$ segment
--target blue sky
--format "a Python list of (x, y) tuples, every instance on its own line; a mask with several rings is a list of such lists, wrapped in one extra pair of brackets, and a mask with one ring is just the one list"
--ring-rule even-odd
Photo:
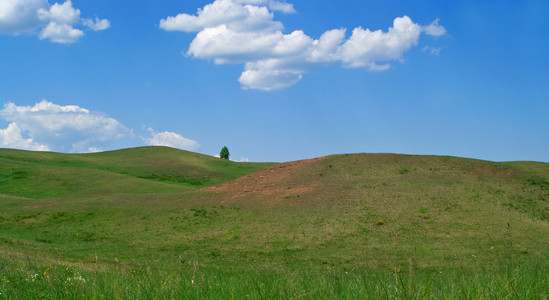
[[(69, 152), (86, 152), (147, 145), (167, 145), (211, 155), (218, 154), (223, 145), (228, 146), (233, 160), (266, 161), (287, 161), (340, 153), (373, 152), (449, 155), (500, 161), (513, 160), (549, 161), (549, 3), (545, 1), (285, 1), (264, 0), (172, 1), (96, 1), (48, 2), (44, 0), (0, 0), (0, 60), (0, 147)], [(205, 13), (200, 18), (196, 10), (207, 6), (227, 9), (223, 14)], [(262, 13), (253, 18), (241, 12), (246, 6)], [(21, 8), (26, 8), (32, 12), (23, 15)]]

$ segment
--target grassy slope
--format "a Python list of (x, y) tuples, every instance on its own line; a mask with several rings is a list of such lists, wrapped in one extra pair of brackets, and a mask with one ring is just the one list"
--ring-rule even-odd
[[(497, 264), (503, 257), (523, 258), (543, 261), (548, 258), (547, 243), (549, 239), (549, 164), (526, 162), (500, 163), (448, 157), (377, 154), (331, 155), (304, 163), (283, 164), (248, 176), (217, 190), (212, 189), (206, 198), (217, 197), (226, 205), (247, 207), (252, 211), (257, 211), (255, 222), (263, 225), (245, 229), (239, 239), (248, 239), (248, 246), (258, 252), (284, 253), (285, 258), (289, 261), (331, 264), (346, 266), (362, 265), (385, 268), (404, 264), (412, 257), (418, 267), (437, 269)], [(204, 236), (212, 236), (204, 230)]]
[[(198, 272), (210, 284), (219, 284), (217, 275), (232, 278), (238, 274), (259, 278), (272, 272), (274, 276), (295, 276), (297, 281), (329, 272), (358, 273), (361, 279), (370, 269), (382, 275), (412, 267), (416, 272), (453, 272), (457, 270), (495, 270), (511, 262), (525, 266), (539, 266), (547, 272), (549, 229), (549, 164), (532, 162), (497, 163), (451, 157), (374, 154), (335, 155), (307, 161), (285, 163), (230, 181), (269, 165), (231, 163), (196, 154), (171, 149), (147, 147), (95, 154), (73, 155), (0, 150), (1, 197), (0, 220), (0, 249), (4, 254), (4, 272), (34, 272), (41, 267), (60, 264), (75, 266), (83, 270), (116, 270), (122, 274), (145, 267), (155, 269), (159, 278), (172, 277), (187, 281)], [(194, 188), (228, 182), (218, 187)], [(38, 250), (41, 256), (35, 260), (30, 258)]]
[(2, 185), (1, 193), (31, 198), (45, 198), (59, 196), (92, 196), (96, 194), (124, 194), (157, 193), (185, 190), (223, 183), (271, 165), (265, 164), (237, 163), (225, 161), (204, 155), (165, 147), (142, 147), (137, 148), (90, 154), (67, 154), (0, 149), (0, 181)]

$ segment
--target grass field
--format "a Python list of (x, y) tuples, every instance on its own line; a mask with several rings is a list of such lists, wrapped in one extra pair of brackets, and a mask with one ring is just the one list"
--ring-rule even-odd
[(0, 149), (0, 299), (115, 298), (161, 299), (202, 298), (355, 299), (359, 298), (548, 299), (549, 279), (549, 164), (533, 162), (493, 162), (451, 157), (384, 154), (345, 154), (283, 164), (230, 162), (194, 153), (162, 147), (145, 147), (91, 154), (66, 154)]

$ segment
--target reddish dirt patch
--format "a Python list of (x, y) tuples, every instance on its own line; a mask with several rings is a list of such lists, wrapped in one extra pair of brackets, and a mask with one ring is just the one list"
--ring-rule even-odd
[(294, 196), (308, 193), (313, 191), (317, 188), (317, 183), (305, 180), (303, 181), (297, 178), (303, 173), (302, 170), (324, 158), (317, 158), (313, 159), (303, 160), (279, 164), (266, 169), (240, 178), (233, 182), (222, 184), (224, 185), (203, 188), (200, 190), (219, 193), (223, 195), (223, 203), (239, 202), (243, 200), (262, 200), (262, 204), (273, 204), (281, 202)]

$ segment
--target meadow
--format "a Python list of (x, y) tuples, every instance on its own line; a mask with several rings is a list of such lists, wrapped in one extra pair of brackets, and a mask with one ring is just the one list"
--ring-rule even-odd
[(165, 147), (143, 147), (91, 154), (67, 154), (0, 149), (0, 298), (9, 299), (244, 299), (390, 299), (547, 299), (549, 295), (549, 164), (536, 162), (494, 162), (443, 156), (420, 156), (389, 154), (345, 154), (287, 163), (238, 163)]

